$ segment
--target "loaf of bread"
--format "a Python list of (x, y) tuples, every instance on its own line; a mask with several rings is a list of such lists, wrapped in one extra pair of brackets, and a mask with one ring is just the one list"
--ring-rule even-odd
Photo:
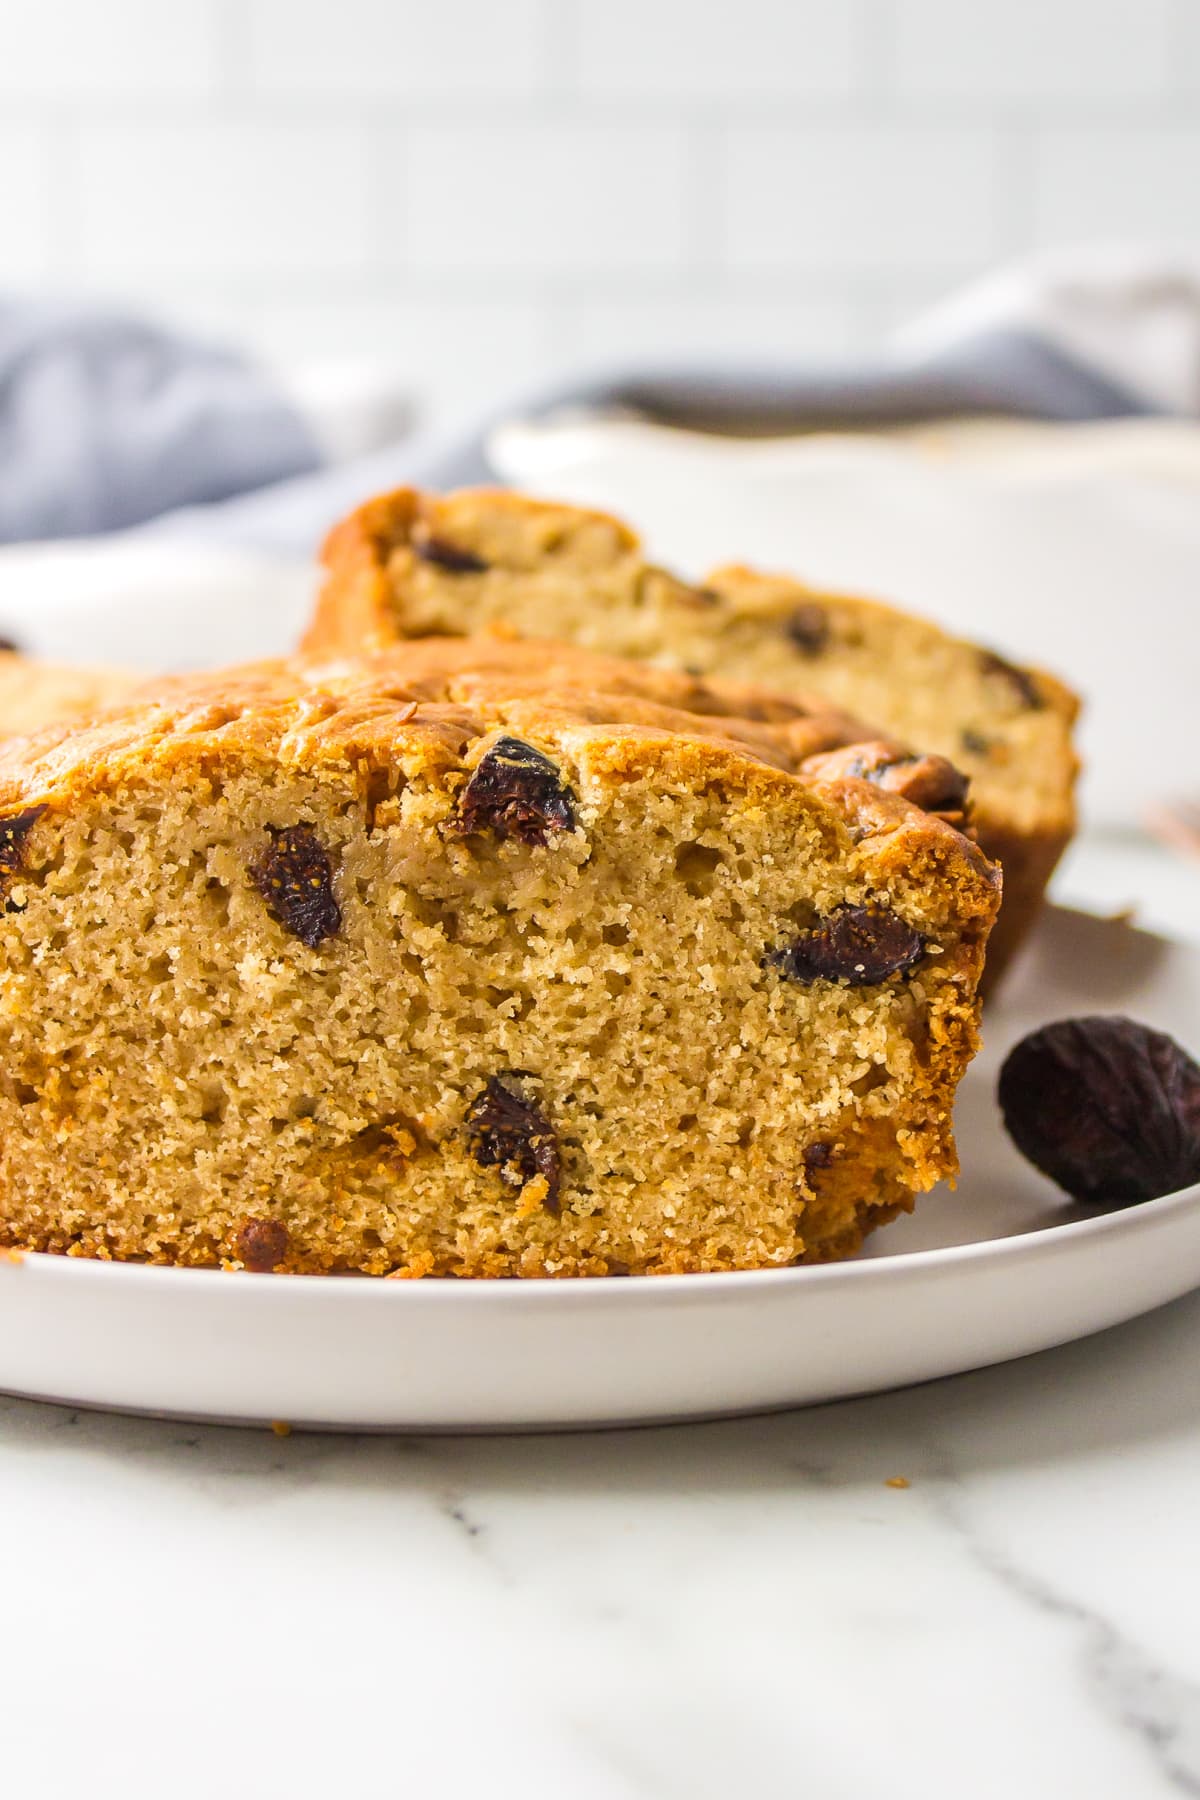
[(1074, 825), (1076, 697), (1053, 676), (1015, 665), (920, 618), (863, 598), (813, 591), (794, 579), (728, 567), (693, 585), (645, 562), (637, 537), (615, 518), (500, 491), (464, 491), (436, 499), (405, 488), (367, 503), (334, 530), (324, 551), (328, 572), (307, 642), (312, 649), (379, 647), (405, 637), (496, 630), (528, 637), (552, 637), (662, 665), (770, 685), (785, 694), (821, 694), (904, 743), (949, 759), (969, 777), (978, 841), (1004, 869), (1004, 905), (988, 956), (993, 981), (1029, 928)]
[(428, 640), (359, 659), (301, 659), (170, 681), (94, 723), (0, 743), (0, 871), (6, 919), (0, 954), (0, 1240), (12, 1247), (148, 1262), (378, 1275), (561, 1276), (762, 1268), (841, 1256), (956, 1166), (950, 1119), (955, 1087), (977, 1044), (977, 983), (999, 897), (997, 871), (938, 811), (955, 813), (955, 771), (862, 735), (845, 717), (759, 692), (541, 644)]

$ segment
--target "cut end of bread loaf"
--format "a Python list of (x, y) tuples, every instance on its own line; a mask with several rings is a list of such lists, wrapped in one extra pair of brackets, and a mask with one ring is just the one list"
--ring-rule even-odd
[(0, 953), (0, 1233), (5, 1244), (97, 1257), (305, 1272), (352, 1270), (376, 1275), (561, 1276), (766, 1268), (842, 1255), (954, 1167), (953, 1090), (976, 1045), (976, 987), (998, 898), (995, 871), (954, 829), (838, 764), (838, 730), (795, 709), (772, 721), (742, 716), (746, 693), (707, 684), (705, 712), (688, 712), (689, 679), (536, 646), (425, 643), (356, 663), (296, 662), (165, 684), (156, 697), (82, 732), (62, 728), (0, 753), (0, 871), (6, 908)]
[(567, 640), (585, 647), (770, 687), (790, 696), (818, 695), (887, 733), (894, 741), (947, 760), (969, 777), (979, 842), (1005, 868), (1005, 904), (989, 953), (992, 980), (1029, 930), (1057, 861), (1075, 828), (1074, 789), (1078, 766), (1072, 739), (1079, 701), (1057, 678), (950, 635), (929, 621), (869, 600), (814, 590), (794, 578), (735, 567), (717, 570), (696, 586), (646, 562), (635, 534), (603, 514), (496, 490), (469, 490), (434, 498), (407, 489), (377, 498), (336, 528), (326, 546), (327, 578), (308, 639), (314, 647), (346, 649), (435, 633), (493, 632)]

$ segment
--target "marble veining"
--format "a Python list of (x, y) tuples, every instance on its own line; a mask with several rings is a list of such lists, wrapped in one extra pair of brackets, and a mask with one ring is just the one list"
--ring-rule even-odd
[(1082, 1675), (1101, 1715), (1139, 1740), (1171, 1792), (1200, 1796), (1200, 1685), (1161, 1665), (1122, 1633), (1115, 1621), (1018, 1565), (1000, 1546), (987, 1540), (974, 1525), (964, 1500), (965, 1490), (950, 1465), (945, 1468), (946, 1483), (934, 1499), (939, 1512), (973, 1562), (1015, 1598), (1052, 1621), (1060, 1621), (1073, 1628)]
[(1200, 1580), (1193, 1542), (1200, 1475), (1200, 1295), (1087, 1343), (907, 1392), (753, 1420), (585, 1436), (438, 1438), (292, 1435), (170, 1424), (0, 1400), (0, 1504), (7, 1534), (0, 1690), (5, 1791), (23, 1800), (160, 1800), (488, 1795), (533, 1800), (795, 1800), (1010, 1800), (1136, 1800), (1200, 1793)]

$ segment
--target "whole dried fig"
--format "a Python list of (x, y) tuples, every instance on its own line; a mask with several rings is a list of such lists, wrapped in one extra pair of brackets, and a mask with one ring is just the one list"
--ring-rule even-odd
[(1021, 1153), (1076, 1200), (1090, 1206), (1116, 1206), (1148, 1200), (1200, 1182), (1200, 1067), (1172, 1038), (1121, 1016), (1092, 1016), (1053, 1022), (1025, 1037), (1011, 1050), (1000, 1072), (998, 1096), (1006, 1128)]

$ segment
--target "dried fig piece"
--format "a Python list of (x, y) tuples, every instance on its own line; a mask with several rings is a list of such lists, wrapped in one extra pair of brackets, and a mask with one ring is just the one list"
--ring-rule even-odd
[(239, 1257), (247, 1269), (254, 1272), (272, 1272), (287, 1256), (290, 1241), (287, 1228), (281, 1221), (273, 1219), (251, 1219), (244, 1224), (238, 1234), (237, 1249)]
[(690, 585), (656, 567), (646, 567), (639, 576), (636, 587), (635, 603), (640, 606), (678, 605), (695, 610), (706, 610), (723, 605), (722, 597), (711, 588)]
[(1172, 1038), (1121, 1016), (1092, 1016), (1054, 1022), (1025, 1037), (1011, 1050), (1000, 1072), (998, 1096), (1006, 1128), (1023, 1155), (1076, 1200), (1091, 1206), (1119, 1206), (1147, 1200), (1200, 1183), (1200, 1067)]
[(449, 540), (431, 533), (426, 533), (413, 536), (412, 547), (415, 553), (421, 560), (451, 573), (484, 573), (489, 567), (488, 563), (474, 552)]
[(918, 756), (898, 753), (883, 756), (868, 764), (851, 765), (848, 772), (907, 799), (922, 810), (932, 813), (961, 814), (966, 806), (970, 779), (946, 758), (936, 755)]
[(267, 826), (270, 843), (248, 866), (248, 873), (274, 919), (309, 948), (314, 948), (341, 929), (342, 913), (333, 892), (333, 872), (330, 857), (311, 826), (302, 823), (284, 827)]
[(836, 1147), (831, 1140), (814, 1140), (805, 1147), (802, 1158), (806, 1177), (811, 1177), (814, 1172), (828, 1168), (834, 1160)]
[(47, 809), (45, 805), (38, 805), (0, 817), (0, 890), (14, 877), (21, 872), (25, 865), (25, 843), (34, 824), (43, 816)]
[(481, 1167), (500, 1167), (502, 1178), (514, 1187), (521, 1187), (539, 1175), (545, 1178), (547, 1191), (543, 1202), (546, 1210), (556, 1215), (560, 1209), (561, 1166), (556, 1134), (541, 1110), (508, 1085), (493, 1075), (471, 1105), (466, 1116), (470, 1154)]
[(851, 987), (872, 986), (914, 966), (924, 954), (924, 936), (888, 907), (842, 905), (787, 946), (768, 952), (763, 966), (777, 969), (788, 980), (810, 983), (820, 980), (844, 982)]
[(1041, 710), (1045, 703), (1032, 672), (1015, 665), (993, 651), (980, 651), (980, 665), (983, 673), (1000, 677), (1006, 680), (1026, 710)]
[(508, 735), (496, 740), (477, 764), (459, 799), (457, 828), (465, 835), (490, 829), (500, 840), (512, 837), (529, 846), (545, 845), (549, 834), (575, 829), (574, 797), (556, 765), (536, 747)]
[(829, 636), (829, 622), (826, 610), (817, 603), (805, 603), (792, 610), (785, 623), (784, 630), (790, 642), (806, 656), (816, 657), (825, 649)]

